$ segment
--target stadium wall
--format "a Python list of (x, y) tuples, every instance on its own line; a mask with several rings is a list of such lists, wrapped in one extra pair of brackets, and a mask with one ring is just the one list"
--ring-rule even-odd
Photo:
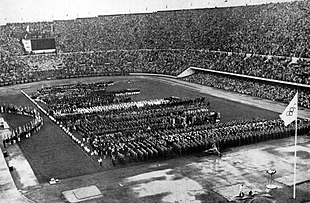
[(175, 76), (162, 74), (158, 74), (146, 73), (129, 73), (129, 75), (134, 76), (150, 76), (165, 77), (177, 79), (177, 77)]
[(227, 72), (220, 71), (208, 69), (201, 68), (195, 67), (190, 67), (177, 76), (177, 78), (183, 78), (191, 75), (197, 72), (197, 71), (201, 71), (206, 72), (219, 74), (232, 76), (236, 77), (249, 79), (258, 81), (262, 81), (266, 82), (275, 83), (279, 84), (292, 86), (302, 88), (310, 88), (310, 85), (295, 83), (277, 80), (264, 78), (246, 75), (239, 74)]

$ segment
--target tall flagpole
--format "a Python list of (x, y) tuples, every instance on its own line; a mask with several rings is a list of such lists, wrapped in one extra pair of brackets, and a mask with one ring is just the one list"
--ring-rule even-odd
[[(297, 125), (298, 109), (298, 99), (297, 97), (297, 101), (296, 108), (297, 112), (296, 112), (297, 114), (295, 122), (295, 144), (294, 159), (294, 181), (293, 185), (294, 183), (293, 188), (293, 199), (297, 198), (296, 197), (296, 169), (297, 163), (296, 165), (297, 159)], [(297, 90), (297, 94), (298, 96), (298, 92)]]
[(293, 195), (293, 199), (295, 199), (296, 195), (296, 167), (297, 163), (296, 165), (297, 159), (297, 119), (296, 117), (295, 124), (295, 145), (294, 160), (294, 182)]

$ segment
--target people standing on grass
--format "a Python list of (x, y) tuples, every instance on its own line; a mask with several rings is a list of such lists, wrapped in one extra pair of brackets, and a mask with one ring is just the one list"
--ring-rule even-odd
[[(201, 153), (206, 150), (210, 150), (219, 156), (221, 156), (219, 149), (224, 150), (228, 148), (289, 136), (293, 132), (290, 127), (285, 127), (280, 119), (275, 120), (253, 119), (236, 120), (224, 123), (216, 122), (218, 113), (210, 111), (210, 104), (204, 97), (192, 98), (179, 98), (173, 97), (161, 99), (145, 101), (137, 101), (128, 103), (120, 101), (111, 105), (103, 106), (92, 106), (93, 98), (88, 101), (86, 96), (83, 101), (90, 106), (86, 112), (61, 114), (57, 117), (57, 121), (62, 124), (65, 128), (75, 130), (82, 135), (83, 141), (83, 145), (87, 146), (88, 152), (92, 158), (99, 156), (99, 158), (108, 158), (112, 160), (112, 165), (121, 164), (125, 164), (129, 162), (147, 161), (151, 159), (171, 158), (176, 155), (183, 156), (188, 154)], [(83, 84), (77, 85), (72, 85), (73, 89), (71, 92), (71, 86), (61, 86), (58, 88), (53, 87), (42, 89), (41, 91), (47, 99), (50, 93), (54, 99), (50, 101), (53, 107), (61, 108), (61, 104), (66, 104), (63, 106), (70, 106), (77, 95), (81, 95), (85, 96), (85, 88), (91, 91), (92, 87), (96, 89), (95, 83), (89, 86)], [(301, 119), (299, 127), (301, 132), (309, 132), (309, 121)], [(107, 100), (115, 98), (113, 94), (108, 94)], [(61, 102), (57, 103), (57, 95), (61, 95)], [(66, 97), (62, 94), (65, 89), (67, 92)], [(89, 92), (86, 94), (93, 94)]]
[(40, 114), (40, 113), (35, 110), (28, 107), (17, 106), (12, 104), (7, 105), (3, 104), (4, 105), (0, 105), (0, 108), (3, 113), (14, 113), (28, 116), (32, 117), (32, 120), (28, 123), (22, 126), (18, 126), (16, 129), (12, 129), (12, 133), (4, 138), (3, 141), (4, 146), (6, 147), (9, 142), (12, 145), (16, 143), (17, 142), (21, 141), (21, 139), (29, 138), (33, 133), (38, 131), (41, 127), (43, 124), (43, 119)]
[[(277, 139), (293, 135), (294, 133), (292, 126), (285, 127), (280, 119), (274, 120), (250, 119), (244, 119), (246, 120), (233, 121), (226, 123), (211, 124), (190, 128), (172, 129), (160, 131), (144, 132), (140, 132), (138, 137), (131, 137), (127, 135), (118, 133), (109, 135), (109, 139), (106, 139), (105, 135), (97, 135), (95, 139), (89, 139), (92, 140), (96, 140), (96, 146), (102, 146), (95, 149), (99, 150), (99, 154), (109, 154), (108, 156), (112, 161), (112, 165), (123, 164), (134, 161), (134, 162), (145, 161), (152, 159), (171, 158), (177, 155), (182, 156), (195, 153), (202, 153), (203, 151), (215, 153), (216, 155), (221, 156), (218, 146), (222, 149), (244, 145), (272, 139)], [(299, 132), (309, 132), (309, 121), (301, 119), (299, 122), (298, 129)], [(273, 130), (277, 128), (277, 131)], [(94, 136), (90, 134), (89, 136)]]

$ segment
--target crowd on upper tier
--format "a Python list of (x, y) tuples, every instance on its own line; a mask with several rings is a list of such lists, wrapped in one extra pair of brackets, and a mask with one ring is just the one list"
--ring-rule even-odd
[(150, 13), (101, 16), (89, 18), (80, 18), (73, 20), (57, 20), (49, 22), (24, 23), (8, 24), (0, 27), (1, 39), (0, 48), (15, 54), (19, 54), (23, 52), (20, 42), (20, 38), (39, 37), (55, 37), (58, 52), (80, 52), (110, 50), (163, 49), (204, 49), (273, 55), (303, 57), (310, 58), (309, 43), (309, 22), (307, 17), (310, 9), (310, 1), (296, 1), (282, 3), (222, 8), (213, 8), (171, 11), (165, 11)]
[(184, 78), (184, 80), (195, 83), (217, 88), (249, 95), (266, 99), (285, 103), (289, 103), (290, 101), (296, 93), (297, 89), (299, 92), (299, 96), (298, 101), (299, 105), (306, 108), (310, 108), (310, 103), (309, 99), (310, 91), (308, 88), (294, 88), (282, 85), (271, 83), (264, 82), (260, 82), (248, 79), (244, 79), (216, 74), (200, 72)]
[(0, 85), (5, 85), (16, 84), (41, 80), (89, 76), (118, 75), (125, 75), (131, 72), (138, 73), (151, 73), (171, 75), (176, 76), (189, 67), (196, 67), (240, 74), (302, 84), (310, 84), (310, 62), (304, 59), (296, 60), (292, 60), (292, 58), (282, 57), (273, 57), (257, 55), (251, 55), (203, 50), (122, 50), (120, 51), (111, 51), (63, 54), (37, 55), (15, 58), (3, 56), (0, 60), (0, 67), (1, 71), (0, 76)]

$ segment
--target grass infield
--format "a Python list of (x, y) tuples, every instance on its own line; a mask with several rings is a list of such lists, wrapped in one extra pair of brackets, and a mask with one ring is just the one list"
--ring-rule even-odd
[[(24, 155), (29, 162), (39, 182), (47, 182), (51, 177), (62, 179), (95, 173), (107, 169), (105, 168), (100, 168), (97, 163), (93, 162), (78, 146), (71, 141), (65, 133), (45, 116), (43, 116), (44, 124), (41, 130), (28, 139), (18, 143)], [(136, 88), (141, 90), (141, 94), (132, 96), (132, 100), (147, 100), (172, 96), (183, 97), (198, 97), (203, 96), (211, 102), (211, 111), (219, 111), (221, 114), (221, 121), (225, 122), (236, 119), (252, 118), (260, 117), (258, 118), (272, 119), (277, 118), (278, 114), (273, 112), (242, 104), (221, 99), (183, 88), (184, 87), (168, 85), (166, 83), (155, 80), (145, 79), (137, 79), (130, 77), (130, 79), (122, 77), (123, 78), (108, 78), (116, 83), (112, 86), (108, 87), (108, 90), (117, 90), (129, 88)], [(0, 96), (0, 100), (4, 103), (11, 103), (24, 106), (33, 106), (27, 98), (20, 93), (14, 95)], [(12, 125), (15, 121), (10, 119), (8, 124)], [(27, 90), (29, 94), (37, 89), (35, 88), (31, 90)]]
[(28, 116), (27, 116), (16, 114), (2, 113), (4, 114), (0, 114), (9, 125), (11, 129), (15, 129), (28, 123), (32, 120), (32, 117)]

